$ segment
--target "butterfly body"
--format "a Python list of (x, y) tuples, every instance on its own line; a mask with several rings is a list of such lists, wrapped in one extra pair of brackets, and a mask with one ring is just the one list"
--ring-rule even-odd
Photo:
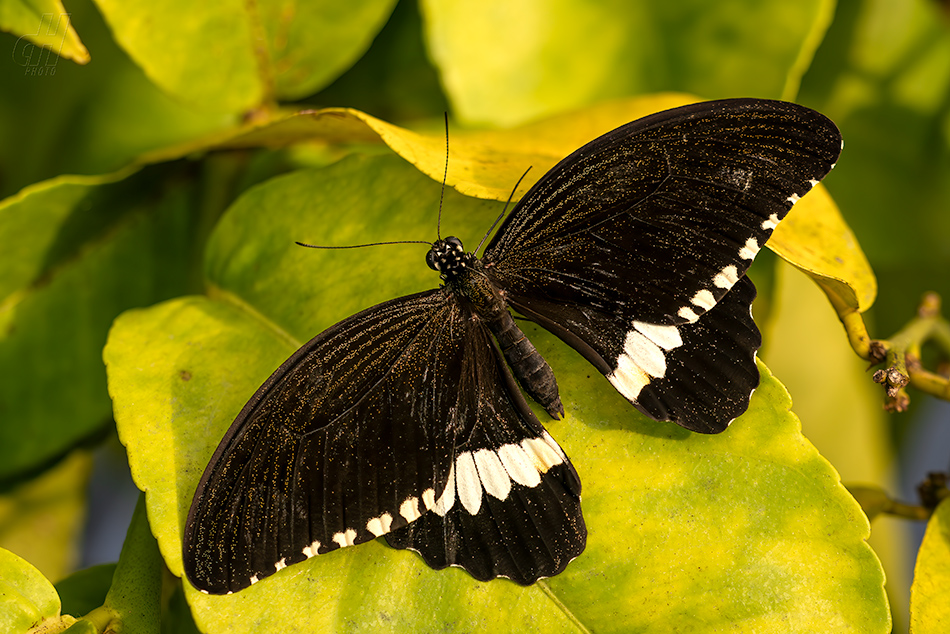
[(452, 295), (464, 299), (470, 306), (475, 318), (483, 321), (496, 339), (507, 362), (522, 388), (555, 419), (564, 415), (555, 376), (551, 368), (516, 324), (509, 311), (502, 294), (486, 273), (485, 268), (474, 254), (465, 252), (460, 240), (455, 237), (449, 237), (444, 240), (437, 240), (427, 254), (426, 260), (431, 269), (438, 270)]
[(759, 379), (754, 357), (762, 339), (750, 315), (755, 289), (744, 272), (793, 204), (831, 170), (842, 147), (836, 126), (815, 111), (783, 102), (741, 99), (695, 104), (652, 115), (617, 128), (575, 151), (537, 181), (515, 206), (478, 259), (455, 238), (435, 241), (425, 259), (444, 281), (440, 288), (388, 301), (351, 316), (320, 333), (284, 362), (247, 402), (223, 438), (200, 479), (185, 525), (183, 556), (187, 577), (201, 591), (220, 594), (238, 591), (291, 564), (383, 536), (392, 547), (416, 550), (432, 568), (459, 566), (481, 581), (503, 576), (525, 585), (558, 574), (585, 549), (587, 532), (580, 504), (581, 481), (566, 455), (533, 414), (521, 389), (557, 418), (564, 412), (553, 371), (513, 321), (509, 308), (544, 327), (587, 359), (631, 404), (646, 415), (704, 433), (720, 433), (746, 409)]

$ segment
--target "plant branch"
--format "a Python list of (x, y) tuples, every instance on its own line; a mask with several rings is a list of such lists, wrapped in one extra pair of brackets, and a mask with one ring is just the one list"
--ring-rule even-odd
[(914, 318), (888, 340), (870, 340), (861, 312), (839, 301), (834, 295), (829, 294), (829, 298), (846, 330), (851, 346), (859, 356), (874, 365), (885, 362), (885, 368), (875, 372), (873, 379), (884, 387), (886, 395), (884, 407), (889, 411), (905, 411), (911, 401), (905, 389), (909, 385), (921, 391), (945, 400), (950, 400), (950, 373), (944, 360), (936, 371), (924, 368), (921, 361), (921, 348), (927, 343), (936, 346), (942, 360), (950, 359), (950, 322), (940, 314), (940, 297), (933, 292), (925, 294)]
[(847, 485), (848, 490), (861, 506), (870, 521), (879, 515), (884, 514), (911, 520), (928, 521), (939, 503), (950, 496), (947, 474), (942, 472), (932, 472), (917, 487), (920, 500), (920, 504), (913, 504), (894, 499), (884, 489), (877, 486), (855, 485)]

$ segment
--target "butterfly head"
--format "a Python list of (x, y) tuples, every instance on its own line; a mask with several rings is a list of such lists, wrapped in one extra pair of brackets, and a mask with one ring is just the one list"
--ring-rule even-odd
[(433, 243), (426, 257), (427, 265), (432, 269), (439, 272), (443, 280), (455, 278), (465, 269), (473, 264), (474, 257), (470, 254), (466, 253), (460, 240), (453, 235), (444, 239), (440, 239)]

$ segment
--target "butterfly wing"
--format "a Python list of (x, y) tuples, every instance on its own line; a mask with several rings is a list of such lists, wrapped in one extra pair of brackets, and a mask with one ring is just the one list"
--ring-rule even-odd
[[(484, 327), (451, 295), (440, 289), (384, 303), (340, 322), (311, 340), (274, 372), (241, 411), (217, 449), (199, 483), (186, 523), (183, 548), (186, 575), (197, 588), (216, 594), (237, 591), (286, 566), (341, 547), (361, 543), (427, 518), (427, 527), (444, 525), (447, 536), (467, 530), (471, 522), (457, 520), (460, 510), (483, 521), (512, 522), (519, 530), (554, 534), (552, 549), (524, 565), (533, 574), (554, 574), (583, 549), (585, 535), (579, 501), (580, 484), (573, 467), (531, 412), (500, 359)], [(476, 577), (493, 568), (504, 574), (510, 544), (463, 539), (465, 552), (435, 553), (445, 542), (417, 546), (428, 561), (479, 562)], [(537, 518), (524, 508), (545, 508), (553, 524), (525, 526)], [(525, 553), (511, 555), (521, 563)]]
[[(695, 104), (651, 115), (616, 129), (574, 152), (538, 181), (518, 203), (486, 249), (484, 259), (491, 278), (505, 292), (508, 303), (545, 326), (586, 356), (639, 409), (654, 418), (672, 420), (695, 431), (720, 432), (747, 407), (750, 393), (758, 383), (753, 360), (761, 338), (748, 316), (754, 288), (731, 295), (755, 256), (793, 204), (831, 170), (841, 150), (841, 135), (831, 121), (814, 111), (786, 102), (742, 99)], [(688, 404), (704, 381), (722, 390), (722, 399), (700, 411)], [(722, 347), (715, 366), (724, 376), (709, 376), (705, 366), (689, 359), (713, 344)], [(732, 380), (734, 367), (736, 376), (754, 376), (755, 380)]]

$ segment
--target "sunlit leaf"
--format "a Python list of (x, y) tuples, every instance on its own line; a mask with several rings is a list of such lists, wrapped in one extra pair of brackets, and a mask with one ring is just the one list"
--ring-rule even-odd
[(947, 600), (946, 590), (950, 581), (950, 503), (945, 499), (937, 508), (927, 525), (926, 532), (917, 557), (911, 594), (911, 634), (935, 634), (947, 631), (950, 626), (950, 604)]
[(781, 0), (730, 0), (711, 3), (700, 0), (579, 3), (565, 0), (542, 3), (492, 1), (476, 3), (427, 0), (421, 3), (425, 20), (427, 44), (457, 116), (468, 123), (509, 126), (607, 99), (662, 90), (681, 90), (708, 97), (747, 96), (793, 97), (799, 80), (832, 15), (834, 3), (824, 0), (789, 3)]
[(74, 622), (70, 617), (60, 617), (60, 601), (53, 585), (35, 568), (27, 562), (8, 550), (0, 548), (0, 630), (12, 634), (25, 634), (41, 624), (54, 632)]
[(0, 4), (0, 29), (20, 36), (13, 52), (14, 61), (28, 71), (34, 69), (39, 75), (57, 64), (57, 57), (70, 59), (79, 64), (87, 64), (91, 57), (70, 22), (70, 15), (63, 6), (60, 0), (8, 0)]
[[(869, 527), (859, 507), (840, 485), (836, 474), (802, 436), (785, 391), (766, 369), (749, 411), (720, 436), (704, 436), (643, 418), (579, 356), (537, 327), (526, 330), (557, 374), (568, 416), (560, 422), (541, 417), (572, 459), (584, 483), (584, 510), (590, 532), (588, 548), (563, 574), (525, 589), (504, 580), (479, 584), (461, 570), (430, 571), (414, 553), (392, 550), (379, 541), (308, 560), (232, 596), (214, 597), (188, 590), (197, 623), (208, 631), (387, 629), (399, 631), (575, 631), (579, 624), (591, 631), (652, 631), (672, 625), (698, 632), (739, 626), (749, 631), (779, 631), (790, 622), (817, 631), (832, 623), (861, 632), (888, 632), (889, 619), (880, 566), (865, 542)], [(336, 252), (299, 249), (293, 239), (338, 245), (386, 239), (433, 238), (440, 186), (396, 157), (350, 158), (325, 169), (295, 172), (248, 191), (221, 222), (207, 250), (208, 297), (188, 297), (125, 313), (114, 325), (105, 353), (120, 438), (128, 449), (133, 478), (148, 495), (149, 518), (170, 571), (182, 574), (181, 533), (196, 483), (218, 441), (247, 398), (295, 347), (333, 322), (381, 300), (436, 285), (436, 276), (422, 264), (425, 247), (405, 245)], [(501, 208), (500, 203), (467, 198), (448, 191), (441, 226), (473, 246)]]
[(244, 112), (282, 98), (293, 99), (303, 97), (328, 84), (353, 63), (366, 49), (391, 12), (394, 0), (357, 0), (342, 4), (328, 0), (304, 3), (290, 3), (265, 0), (250, 4), (236, 0), (207, 3), (197, 3), (180, 0), (162, 3), (96, 0), (119, 43), (157, 85), (195, 107), (211, 111)]
[(828, 296), (833, 296), (839, 305), (864, 313), (873, 303), (877, 292), (877, 283), (869, 264), (855, 236), (842, 217), (834, 201), (823, 186), (819, 186), (803, 197), (776, 230), (768, 246), (784, 259), (810, 276)]

